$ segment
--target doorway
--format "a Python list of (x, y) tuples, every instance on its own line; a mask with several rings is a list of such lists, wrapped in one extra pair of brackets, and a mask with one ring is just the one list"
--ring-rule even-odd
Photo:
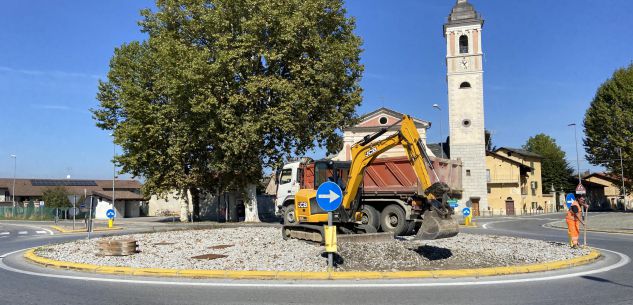
[(510, 197), (508, 197), (505, 202), (506, 210), (506, 215), (511, 216), (509, 215), (514, 216), (515, 214), (514, 202), (512, 198)]

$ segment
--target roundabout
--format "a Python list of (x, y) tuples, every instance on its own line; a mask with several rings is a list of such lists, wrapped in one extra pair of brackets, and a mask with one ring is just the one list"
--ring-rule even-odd
[[(590, 240), (602, 256), (589, 264), (556, 270), (520, 274), (479, 276), (474, 274), (459, 278), (454, 275), (443, 277), (387, 279), (378, 277), (360, 280), (355, 277), (334, 280), (318, 279), (307, 280), (292, 278), (262, 279), (258, 277), (245, 277), (235, 276), (231, 278), (187, 277), (165, 277), (154, 274), (114, 274), (47, 268), (26, 261), (23, 256), (39, 246), (79, 238), (70, 236), (52, 236), (14, 245), (14, 249), (9, 252), (6, 244), (1, 245), (3, 254), (0, 266), (0, 277), (7, 283), (1, 291), (17, 304), (32, 302), (46, 304), (109, 304), (111, 295), (115, 294), (119, 304), (291, 304), (340, 304), (346, 299), (345, 304), (383, 304), (389, 302), (399, 304), (462, 304), (475, 300), (484, 304), (559, 304), (567, 298), (569, 288), (590, 292), (578, 304), (630, 304), (631, 254), (630, 244), (631, 236), (590, 233)], [(560, 231), (541, 227), (545, 223), (555, 220), (559, 215), (535, 218), (525, 217), (513, 219), (478, 219), (479, 224), (487, 224), (485, 228), (463, 230), (471, 234), (492, 234), (502, 236), (516, 236), (553, 241), (564, 242), (566, 237), (561, 235)], [(47, 288), (29, 292), (28, 302), (14, 293), (21, 284)], [(67, 298), (68, 293), (81, 298), (71, 300)], [(80, 290), (72, 289), (78, 285), (82, 286)]]

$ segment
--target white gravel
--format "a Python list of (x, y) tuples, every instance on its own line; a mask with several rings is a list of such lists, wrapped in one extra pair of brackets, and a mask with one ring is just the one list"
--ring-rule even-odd
[[(109, 266), (124, 266), (128, 267), (227, 270), (315, 271), (325, 271), (327, 267), (327, 259), (322, 254), (324, 247), (317, 244), (296, 240), (282, 240), (279, 228), (253, 227), (242, 227), (205, 230), (177, 231), (109, 237), (106, 239), (137, 239), (141, 253), (124, 257), (103, 257), (95, 255), (97, 248), (96, 243), (98, 239), (82, 240), (43, 247), (36, 254), (58, 260)], [(535, 263), (567, 259), (588, 253), (588, 250), (571, 249), (565, 244), (510, 237), (461, 233), (454, 238), (430, 241), (412, 241), (407, 238), (384, 243), (344, 243), (339, 246), (338, 270), (421, 270), (471, 268)], [(203, 254), (222, 254), (228, 257), (209, 260), (191, 258)], [(209, 249), (220, 245), (232, 245), (223, 249)], [(156, 245), (158, 243), (172, 243), (174, 244)]]

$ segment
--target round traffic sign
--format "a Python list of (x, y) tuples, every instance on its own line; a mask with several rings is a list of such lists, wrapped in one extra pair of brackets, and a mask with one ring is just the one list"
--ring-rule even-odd
[(324, 210), (328, 212), (334, 211), (339, 207), (342, 202), (342, 197), (343, 197), (341, 188), (337, 184), (333, 182), (327, 181), (329, 182), (322, 183), (317, 190), (316, 197), (317, 202), (320, 207)]
[(79, 208), (73, 207), (69, 209), (68, 212), (70, 216), (74, 216), (78, 215), (80, 211)]
[(573, 202), (574, 200), (575, 202), (575, 195), (572, 193), (570, 193), (566, 195), (566, 202), (567, 208), (570, 208)]
[(466, 207), (464, 209), (463, 207), (462, 214), (463, 212), (463, 216), (468, 217), (471, 213), (471, 212), (470, 208)]
[(113, 219), (115, 217), (115, 213), (114, 209), (110, 209), (106, 211), (106, 214), (107, 218)]

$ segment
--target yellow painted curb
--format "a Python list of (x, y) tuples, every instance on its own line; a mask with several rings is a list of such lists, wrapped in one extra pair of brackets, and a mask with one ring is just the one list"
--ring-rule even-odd
[[(73, 230), (71, 229), (66, 229), (59, 226), (49, 226), (53, 229), (61, 233), (85, 233), (88, 231), (85, 229), (77, 229)], [(114, 227), (110, 228), (93, 228), (93, 232), (107, 231), (114, 230), (121, 230), (124, 228), (122, 227)]]
[(336, 272), (303, 272), (281, 271), (253, 271), (231, 270), (211, 270), (140, 268), (105, 266), (59, 261), (35, 255), (36, 248), (28, 250), (24, 253), (24, 258), (39, 265), (61, 269), (69, 269), (94, 273), (124, 275), (132, 275), (199, 278), (253, 279), (272, 280), (303, 280), (380, 279), (429, 278), (449, 278), (472, 277), (494, 276), (548, 271), (578, 266), (592, 262), (602, 256), (598, 250), (592, 248), (590, 253), (581, 257), (571, 259), (538, 264), (498, 267), (446, 270), (373, 272), (372, 271)]

